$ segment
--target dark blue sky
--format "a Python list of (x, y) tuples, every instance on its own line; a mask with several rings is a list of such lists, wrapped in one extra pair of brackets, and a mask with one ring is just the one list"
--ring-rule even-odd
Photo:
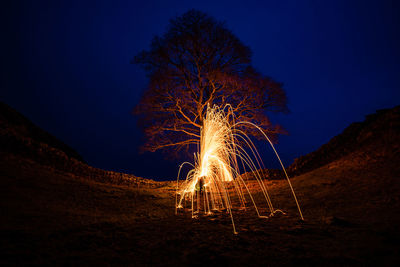
[[(400, 22), (399, 5), (397, 1), (180, 1), (16, 1), (1, 8), (2, 41), (1, 78), (1, 100), (22, 113), (38, 125), (74, 148), (94, 167), (131, 173), (139, 176), (156, 179), (176, 178), (179, 161), (166, 161), (164, 155), (157, 153), (138, 154), (138, 148), (143, 139), (131, 111), (137, 102), (146, 83), (145, 73), (138, 67), (129, 63), (133, 56), (144, 49), (148, 49), (152, 36), (163, 34), (170, 18), (182, 14), (192, 8), (201, 10), (220, 20), (226, 21), (228, 26), (240, 40), (252, 49), (254, 66), (262, 73), (284, 83), (284, 87), (288, 95), (290, 114), (272, 116), (273, 122), (281, 124), (289, 131), (290, 135), (281, 137), (277, 149), (286, 165), (291, 164), (294, 158), (313, 151), (339, 133), (352, 122), (363, 120), (364, 115), (400, 104)], [(267, 166), (277, 166), (271, 152), (261, 148)]]

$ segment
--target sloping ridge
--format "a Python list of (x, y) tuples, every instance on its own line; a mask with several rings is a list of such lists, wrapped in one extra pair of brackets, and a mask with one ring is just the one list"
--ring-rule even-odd
[(367, 115), (363, 122), (357, 122), (353, 123), (349, 126), (340, 134), (331, 139), (328, 143), (321, 146), (318, 150), (296, 159), (293, 164), (288, 167), (288, 172), (292, 176), (299, 175), (316, 169), (332, 162), (348, 155), (356, 151), (370, 151), (375, 154), (390, 152), (391, 154), (396, 153), (400, 153), (400, 105), (390, 109), (377, 110), (374, 114)]
[[(27, 118), (4, 103), (0, 102), (0, 118), (1, 144), (2, 150), (15, 153), (24, 153), (23, 149), (27, 153), (30, 145), (46, 144), (48, 146), (63, 152), (67, 156), (82, 162), (85, 162), (79, 153), (55, 137), (35, 125)], [(19, 146), (15, 144), (20, 143)], [(29, 141), (30, 142), (24, 142), (22, 141)], [(43, 149), (46, 146), (42, 146)]]
[[(21, 114), (0, 101), (0, 159), (4, 162), (9, 162), (11, 167), (16, 161), (30, 166), (33, 168), (41, 169), (44, 167), (64, 173), (68, 173), (75, 176), (100, 182), (107, 182), (115, 184), (124, 184), (129, 185), (146, 184), (150, 187), (157, 186), (158, 183), (152, 180), (142, 178), (129, 174), (103, 170), (87, 165), (81, 156), (73, 149), (58, 139), (35, 125), (29, 120)], [(33, 165), (26, 161), (31, 161), (41, 166)]]

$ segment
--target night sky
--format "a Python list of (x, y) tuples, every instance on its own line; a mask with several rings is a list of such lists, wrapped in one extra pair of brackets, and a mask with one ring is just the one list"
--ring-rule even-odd
[[(138, 154), (138, 148), (144, 139), (131, 112), (146, 85), (146, 74), (138, 66), (130, 64), (130, 60), (143, 49), (148, 49), (152, 38), (165, 32), (169, 19), (194, 8), (207, 13), (219, 20), (225, 21), (236, 36), (253, 50), (253, 65), (262, 73), (284, 84), (288, 97), (289, 114), (272, 115), (273, 122), (281, 125), (291, 134), (281, 137), (277, 149), (286, 165), (290, 165), (296, 157), (312, 152), (353, 122), (363, 120), (364, 116), (382, 108), (390, 108), (400, 104), (400, 13), (399, 1), (194, 1), (23, 1), (1, 6), (1, 100), (26, 116), (38, 125), (78, 151), (90, 165), (104, 169), (125, 172), (152, 179), (175, 179), (180, 161), (168, 161), (162, 153)], [(276, 162), (270, 150), (260, 148), (267, 166), (276, 167)]]

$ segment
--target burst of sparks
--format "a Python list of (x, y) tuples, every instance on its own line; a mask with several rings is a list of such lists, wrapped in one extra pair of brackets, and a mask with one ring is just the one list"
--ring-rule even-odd
[[(186, 199), (189, 199), (191, 204), (192, 217), (203, 210), (206, 214), (210, 214), (214, 211), (222, 209), (226, 209), (231, 218), (234, 233), (237, 234), (232, 212), (233, 205), (232, 198), (234, 194), (237, 197), (240, 207), (246, 208), (247, 201), (246, 196), (248, 196), (259, 217), (267, 218), (273, 215), (280, 210), (273, 207), (272, 203), (262, 176), (259, 171), (264, 165), (260, 156), (254, 144), (246, 134), (240, 129), (240, 125), (246, 124), (256, 128), (262, 133), (273, 149), (283, 169), (297, 206), (301, 219), (303, 219), (302, 213), (292, 186), (281, 161), (272, 143), (265, 133), (255, 124), (248, 122), (236, 122), (231, 107), (228, 105), (223, 108), (219, 108), (218, 106), (208, 107), (201, 131), (199, 152), (195, 154), (195, 164), (186, 162), (181, 165), (179, 169), (177, 181), (176, 204), (176, 211), (184, 206)], [(249, 171), (253, 173), (260, 188), (269, 210), (268, 216), (262, 216), (245, 180), (240, 173), (240, 167), (243, 172)], [(188, 163), (193, 167), (187, 174), (186, 178), (183, 183), (179, 184), (179, 178), (182, 166)], [(247, 147), (247, 151), (243, 148)]]

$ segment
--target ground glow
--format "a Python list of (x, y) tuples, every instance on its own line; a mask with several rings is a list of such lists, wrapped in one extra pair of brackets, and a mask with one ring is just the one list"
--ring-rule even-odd
[[(212, 107), (208, 106), (201, 133), (198, 152), (194, 156), (195, 161), (194, 165), (188, 162), (184, 162), (180, 167), (178, 172), (176, 194), (176, 215), (179, 209), (184, 209), (185, 204), (189, 199), (192, 218), (197, 217), (202, 211), (206, 214), (211, 214), (216, 211), (221, 210), (226, 210), (229, 214), (231, 218), (234, 233), (237, 234), (232, 211), (233, 205), (232, 198), (238, 199), (239, 207), (245, 209), (247, 204), (253, 205), (259, 218), (267, 218), (272, 216), (277, 212), (284, 212), (273, 207), (264, 179), (259, 170), (265, 169), (263, 162), (254, 144), (246, 134), (241, 130), (240, 126), (244, 124), (254, 127), (261, 131), (266, 139), (273, 149), (283, 169), (298, 209), (301, 219), (303, 219), (302, 213), (288, 176), (278, 155), (273, 145), (266, 134), (255, 124), (248, 122), (236, 122), (235, 117), (229, 104), (222, 108), (215, 105)], [(263, 195), (269, 211), (269, 215), (261, 215), (258, 207), (247, 184), (247, 179), (244, 179), (240, 173), (252, 172)], [(184, 181), (179, 184), (181, 169), (186, 164), (192, 165), (192, 169), (188, 172)]]

